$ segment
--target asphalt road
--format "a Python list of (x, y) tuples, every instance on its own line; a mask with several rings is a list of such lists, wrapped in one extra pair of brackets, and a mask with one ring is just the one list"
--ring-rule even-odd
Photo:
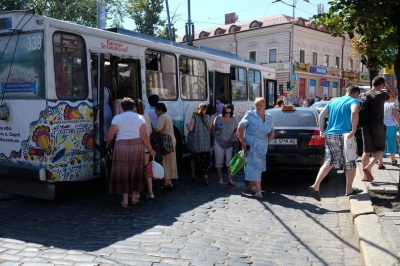
[(155, 190), (155, 200), (140, 200), (138, 205), (124, 209), (119, 205), (120, 199), (106, 194), (104, 189), (77, 194), (73, 190), (65, 191), (64, 196), (56, 201), (46, 201), (0, 192), (0, 265), (186, 265), (363, 265), (349, 212), (349, 201), (344, 195), (344, 174), (333, 175), (329, 182), (323, 183), (321, 191), (323, 199), (320, 203), (308, 196), (307, 186), (311, 184), (316, 174), (282, 173), (269, 174), (262, 185), (265, 191), (263, 200), (256, 200), (247, 191), (242, 172), (234, 178), (238, 186), (218, 185), (214, 170), (209, 186), (205, 187), (201, 181), (189, 182), (188, 170), (180, 170), (180, 179), (175, 182), (172, 190)]

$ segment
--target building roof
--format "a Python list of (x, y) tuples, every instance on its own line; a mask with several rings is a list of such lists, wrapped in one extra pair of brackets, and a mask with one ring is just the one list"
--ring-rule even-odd
[[(293, 17), (282, 14), (279, 14), (270, 16), (241, 22), (237, 22), (233, 23), (196, 31), (194, 35), (194, 39), (200, 39), (229, 34), (236, 32), (241, 32), (255, 28), (263, 28), (278, 25), (286, 24), (291, 23)], [(325, 31), (325, 27), (316, 27), (315, 21), (311, 21), (300, 17), (295, 19), (294, 24), (299, 25), (311, 28), (318, 30)], [(186, 42), (186, 34), (176, 41), (181, 41)]]

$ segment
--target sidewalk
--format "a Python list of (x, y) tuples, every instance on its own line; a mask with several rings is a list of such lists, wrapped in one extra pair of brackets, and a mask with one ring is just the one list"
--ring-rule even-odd
[(385, 266), (400, 265), (400, 212), (384, 212), (377, 215), (374, 210), (368, 191), (372, 191), (378, 194), (396, 194), (399, 180), (400, 163), (400, 159), (397, 158), (399, 162), (398, 166), (392, 166), (390, 158), (384, 158), (385, 170), (379, 170), (376, 164), (371, 171), (374, 178), (374, 182), (361, 182), (363, 175), (360, 157), (357, 163), (357, 171), (353, 186), (365, 190), (361, 194), (349, 197), (351, 214), (354, 225), (355, 225), (356, 233), (359, 239), (360, 251), (364, 259), (365, 265), (369, 266)]

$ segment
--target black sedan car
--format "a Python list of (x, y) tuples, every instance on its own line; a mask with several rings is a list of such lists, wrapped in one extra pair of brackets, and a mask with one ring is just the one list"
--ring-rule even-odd
[(318, 171), (325, 159), (325, 138), (321, 137), (318, 122), (318, 116), (319, 112), (313, 108), (308, 108), (289, 106), (283, 106), (282, 108), (268, 109), (267, 113), (271, 115), (273, 119), (275, 138), (269, 142), (267, 157), (267, 170), (303, 170)]

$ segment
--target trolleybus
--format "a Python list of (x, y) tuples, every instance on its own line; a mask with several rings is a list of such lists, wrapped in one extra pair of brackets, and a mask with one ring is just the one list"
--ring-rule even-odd
[(173, 120), (177, 145), (176, 149), (178, 160), (189, 153), (185, 144), (186, 129), (184, 125), (190, 121), (191, 116), (200, 102), (214, 104), (218, 98), (222, 103), (233, 103), (238, 118), (251, 108), (255, 97), (265, 97), (272, 107), (276, 98), (276, 82), (274, 70), (240, 58), (234, 54), (205, 47), (193, 47), (122, 29), (101, 30), (37, 15), (27, 11), (0, 12), (0, 80), (1, 84), (0, 105), (0, 190), (47, 199), (53, 199), (58, 184), (93, 180), (104, 176), (101, 160), (104, 155), (104, 140), (103, 120), (104, 92), (103, 88), (107, 80), (113, 95), (122, 89), (128, 97), (142, 100), (149, 109), (148, 96), (155, 94), (165, 103)]

